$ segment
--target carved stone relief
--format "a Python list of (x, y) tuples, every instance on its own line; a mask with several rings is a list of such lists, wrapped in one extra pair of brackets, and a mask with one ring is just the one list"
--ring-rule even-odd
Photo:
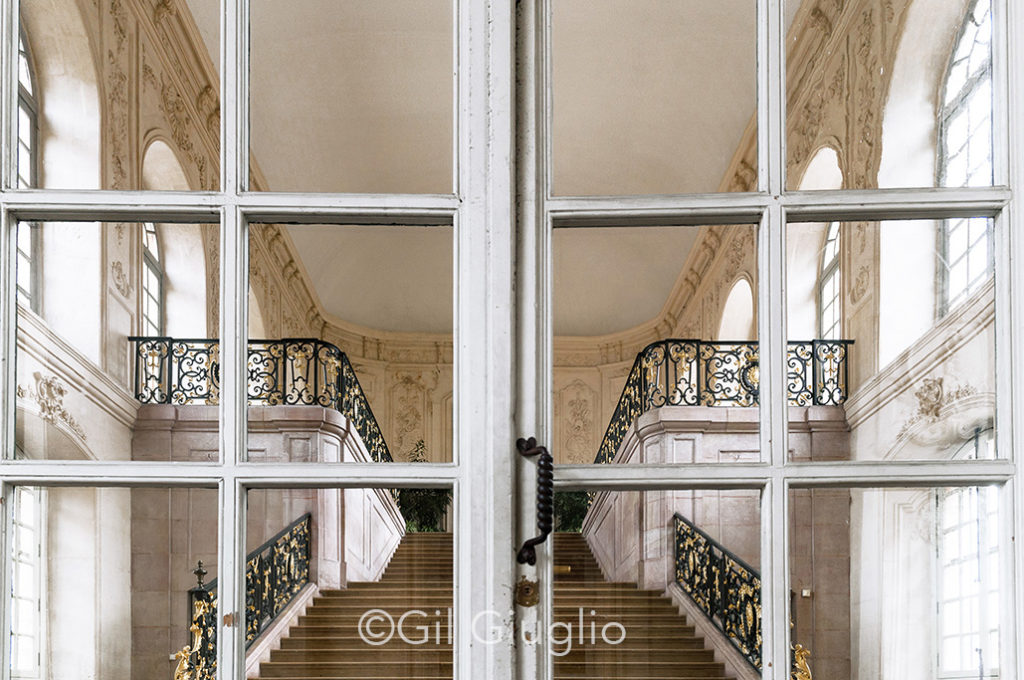
[(418, 376), (406, 373), (396, 376), (397, 382), (390, 387), (390, 408), (392, 428), (390, 443), (392, 454), (397, 460), (407, 460), (417, 441), (426, 439), (424, 423), (426, 407), (426, 387)]
[(126, 275), (124, 265), (119, 261), (114, 261), (111, 266), (111, 274), (114, 285), (118, 292), (125, 298), (129, 298), (134, 289), (134, 285), (128, 276)]
[(558, 458), (564, 463), (589, 463), (593, 461), (598, 445), (595, 434), (596, 414), (598, 398), (597, 392), (581, 379), (576, 379), (558, 391), (556, 409), (560, 425), (560, 439), (563, 452)]
[(64, 425), (82, 441), (86, 442), (86, 435), (83, 428), (64, 406), (64, 398), (67, 394), (67, 389), (59, 378), (55, 376), (44, 376), (39, 372), (33, 372), (35, 384), (28, 387), (17, 385), (16, 394), (18, 398), (32, 400), (37, 404), (39, 415), (42, 419), (56, 425)]

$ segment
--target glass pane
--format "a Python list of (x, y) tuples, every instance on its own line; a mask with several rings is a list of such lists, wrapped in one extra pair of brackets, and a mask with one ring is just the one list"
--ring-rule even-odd
[[(795, 460), (846, 460), (990, 458), (995, 456), (995, 362), (992, 222), (985, 218), (840, 223), (838, 269), (823, 271), (828, 226), (822, 222), (789, 224), (787, 248), (788, 377), (790, 394), (790, 451)], [(841, 286), (830, 286), (829, 271), (839, 271)], [(971, 246), (964, 236), (970, 230), (978, 236)]]
[(17, 188), (29, 188), (35, 186), (38, 169), (38, 161), (39, 151), (37, 147), (37, 137), (35, 131), (37, 124), (36, 116), (31, 106), (35, 105), (29, 98), (20, 97), (19, 102), (17, 125), (18, 152), (17, 157)]
[[(452, 461), (452, 418), (453, 228), (447, 227), (300, 225), (257, 225), (250, 226), (249, 349), (249, 450), (250, 460), (306, 462)], [(358, 436), (347, 436), (349, 422)]]
[(57, 189), (176, 190), (216, 190), (219, 184), (220, 80), (216, 66), (219, 50), (219, 3), (215, 0), (194, 0), (135, 7), (123, 2), (96, 3), (86, 11), (74, 0), (21, 3), (21, 20), (37, 86), (33, 96), (39, 121), (38, 186)]
[[(758, 422), (759, 358), (756, 337), (756, 226), (732, 226), (556, 229), (553, 236), (554, 276), (554, 434), (552, 451), (557, 463), (658, 462), (750, 462), (759, 460)], [(638, 422), (671, 424), (673, 435), (655, 434), (672, 439), (672, 446), (636, 446)]]
[(786, 0), (787, 32), (787, 111), (788, 187), (795, 190), (840, 188), (819, 185), (810, 166), (820, 148), (832, 148), (842, 160), (842, 188), (861, 189), (874, 188), (991, 186), (993, 182), (992, 0), (936, 0), (929, 2), (886, 3), (884, 7), (868, 7), (860, 3), (817, 3)]
[(757, 179), (755, 50), (756, 40), (754, 0), (711, 0), (683, 2), (672, 0), (561, 0), (552, 3), (553, 125), (553, 188), (556, 195), (647, 194), (756, 190)]
[(218, 454), (219, 357), (216, 348), (219, 278), (217, 225), (156, 224), (164, 250), (160, 277), (147, 276), (142, 254), (143, 224), (131, 223), (52, 223), (18, 224), (19, 232), (35, 229), (38, 248), (31, 258), (19, 258), (19, 275), (27, 270), (38, 285), (17, 309), (17, 373), (16, 456), (34, 459), (129, 460), (217, 460)]
[[(809, 664), (815, 678), (958, 678), (999, 677), (1000, 602), (1007, 602), (1009, 576), (1001, 573), (999, 489), (995, 487), (967, 488), (882, 489), (796, 489), (790, 491), (790, 551), (794, 641), (810, 651)], [(967, 551), (947, 549), (960, 543), (966, 532), (974, 536)], [(960, 513), (956, 522), (946, 522), (952, 511)]]
[(646, 491), (559, 492), (555, 494), (555, 533), (553, 537), (555, 623), (550, 632), (556, 677), (643, 677), (716, 678), (756, 676), (761, 668), (760, 567), (760, 492), (755, 490), (704, 490), (696, 491)]
[(254, 190), (327, 192), (406, 193), (452, 193), (453, 185), (454, 76), (453, 8), (451, 0), (394, 1), (366, 0), (294, 0), (284, 3), (274, 0), (253, 0), (251, 14), (251, 111)]
[(450, 489), (410, 489), (396, 490), (359, 488), (351, 489), (294, 489), (248, 491), (246, 585), (248, 609), (245, 631), (251, 658), (257, 661), (259, 677), (373, 677), (433, 678), (452, 677), (452, 628), (453, 544), (450, 514), (452, 494)]
[[(24, 514), (37, 513), (46, 529), (33, 536), (32, 549), (21, 552), (11, 587), (13, 602), (11, 670), (16, 677), (49, 678), (82, 677), (83, 668), (101, 669), (101, 676), (146, 680), (174, 675), (176, 653), (193, 642), (190, 629), (197, 584), (196, 569), (201, 560), (206, 587), (215, 586), (217, 571), (218, 490), (214, 489), (180, 488), (54, 488), (20, 487), (14, 509), (15, 525)], [(206, 614), (212, 626), (215, 614)]]

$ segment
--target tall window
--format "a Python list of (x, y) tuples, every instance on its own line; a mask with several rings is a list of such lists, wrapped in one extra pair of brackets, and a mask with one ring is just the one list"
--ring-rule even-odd
[(42, 489), (22, 486), (15, 491), (13, 526), (13, 578), (11, 592), (12, 601), (11, 660), (12, 676), (20, 678), (41, 678), (41, 664), (42, 568), (41, 549), (43, 537), (42, 504)]
[[(939, 121), (939, 184), (948, 187), (990, 186), (993, 178), (992, 147), (992, 23), (991, 0), (974, 0), (966, 15), (952, 53), (943, 89)], [(942, 283), (940, 312), (944, 313), (965, 299), (993, 274), (993, 239), (991, 222), (983, 218), (958, 218), (949, 220), (944, 225), (940, 250)]]
[(149, 336), (158, 336), (163, 334), (163, 274), (158, 236), (155, 225), (147, 222), (144, 226), (143, 247), (142, 297), (142, 334)]
[(997, 676), (999, 667), (998, 636), (999, 615), (997, 490), (991, 487), (961, 489), (939, 494), (937, 501), (938, 619), (938, 664), (940, 678), (977, 678), (983, 676)]
[[(18, 188), (29, 188), (37, 186), (38, 176), (38, 110), (35, 85), (31, 59), (23, 35), (19, 40), (18, 143), (17, 170)], [(39, 310), (39, 230), (36, 224), (24, 224), (18, 229), (17, 246), (17, 281), (19, 301), (35, 311)]]
[(823, 339), (837, 339), (841, 331), (841, 319), (839, 249), (840, 240), (838, 222), (832, 222), (828, 228), (825, 246), (823, 250), (818, 294), (819, 302), (819, 337)]

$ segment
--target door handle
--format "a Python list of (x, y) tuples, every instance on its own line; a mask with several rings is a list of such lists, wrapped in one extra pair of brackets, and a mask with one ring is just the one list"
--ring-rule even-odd
[(537, 527), (541, 534), (524, 542), (517, 554), (517, 563), (535, 565), (536, 561), (535, 546), (539, 545), (544, 542), (552, 530), (553, 510), (553, 458), (545, 447), (537, 445), (535, 438), (525, 439), (521, 438), (515, 443), (519, 454), (527, 458), (538, 456), (537, 465)]

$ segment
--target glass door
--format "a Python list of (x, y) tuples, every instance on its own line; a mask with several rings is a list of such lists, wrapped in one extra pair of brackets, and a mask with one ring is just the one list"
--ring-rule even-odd
[[(1020, 246), (1011, 198), (1017, 149), (1002, 152), (1014, 103), (1000, 88), (1019, 77), (1003, 49), (1014, 41), (1005, 3), (957, 0), (936, 3), (819, 2), (538, 2), (519, 8), (519, 294), (521, 433), (535, 435), (553, 454), (552, 536), (519, 577), (539, 582), (539, 605), (517, 609), (536, 645), (520, 643), (519, 660), (528, 677), (737, 677), (741, 678), (1010, 677), (1021, 662), (1012, 642), (1019, 623), (1007, 609), (1018, 552), (1009, 538), (1017, 492), (1010, 413), (1020, 322), (1009, 302), (1020, 277), (1005, 258)], [(520, 542), (534, 535), (534, 467), (526, 462)]]
[[(0, 0), (0, 486), (4, 519), (0, 660), (3, 678), (306, 677), (540, 678), (689, 677), (963, 678), (1024, 676), (1018, 641), (1024, 602), (1013, 578), (1019, 570), (1021, 386), (1021, 216), (1021, 20), (1009, 0), (631, 0), (349, 0), (114, 0)], [(515, 443), (531, 437), (552, 455), (553, 480), (535, 447)], [(532, 562), (520, 547), (543, 536)]]
[(3, 487), (5, 515), (2, 677), (242, 678), (247, 677), (513, 677), (514, 305), (514, 190), (511, 173), (514, 16), (511, 2), (272, 2), (261, 0), (84, 3), (2, 2), (2, 386)]

